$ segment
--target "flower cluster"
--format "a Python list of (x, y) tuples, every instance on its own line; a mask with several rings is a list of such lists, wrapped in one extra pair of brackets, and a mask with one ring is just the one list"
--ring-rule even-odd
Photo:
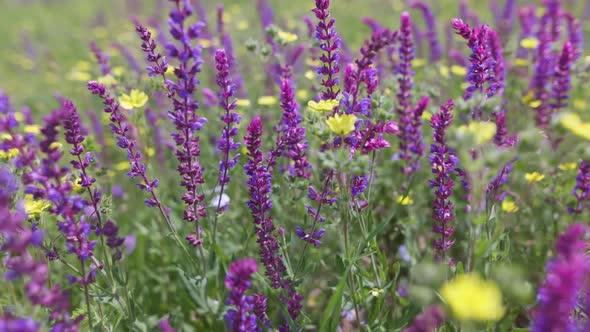
[[(229, 183), (230, 177), (228, 173), (235, 165), (240, 155), (236, 153), (230, 161), (230, 152), (239, 149), (239, 143), (235, 142), (233, 138), (237, 135), (238, 130), (235, 124), (239, 124), (240, 120), (240, 116), (235, 112), (236, 106), (236, 99), (231, 100), (235, 94), (235, 86), (232, 82), (229, 71), (230, 67), (229, 59), (226, 54), (225, 50), (217, 50), (215, 54), (215, 58), (217, 73), (216, 82), (220, 89), (218, 94), (220, 107), (224, 110), (221, 120), (224, 125), (221, 136), (218, 140), (217, 145), (217, 149), (223, 154), (219, 169), (218, 183), (221, 188), (220, 193), (220, 201), (225, 186)], [(220, 203), (216, 208), (220, 209)]]
[(454, 182), (451, 176), (454, 171), (458, 161), (452, 152), (446, 142), (446, 131), (451, 124), (453, 119), (452, 110), (454, 106), (452, 100), (448, 100), (447, 103), (440, 108), (440, 112), (432, 116), (431, 121), (431, 125), (434, 131), (434, 144), (431, 145), (430, 154), (430, 162), (432, 166), (432, 172), (435, 177), (430, 181), (431, 187), (435, 189), (435, 197), (433, 203), (433, 217), (435, 221), (433, 225), (433, 231), (441, 236), (432, 242), (437, 253), (437, 257), (444, 261), (446, 252), (455, 242), (451, 237), (454, 231), (454, 226), (449, 224), (454, 218), (454, 206), (450, 199), (449, 199), (453, 193)]
[(312, 10), (319, 21), (316, 26), (316, 30), (315, 34), (316, 38), (320, 44), (320, 48), (324, 53), (319, 57), (323, 65), (317, 69), (317, 73), (323, 76), (321, 83), (324, 89), (321, 94), (321, 100), (327, 100), (336, 99), (339, 93), (338, 86), (339, 82), (338, 75), (340, 71), (339, 63), (340, 59), (339, 50), (341, 41), (337, 34), (335, 27), (335, 19), (330, 17), (329, 6), (331, 0), (315, 0), (316, 8)]
[(440, 43), (438, 37), (438, 29), (436, 25), (436, 20), (433, 14), (432, 10), (429, 5), (422, 1), (415, 1), (410, 4), (410, 7), (413, 8), (419, 9), (422, 13), (423, 18), (426, 25), (426, 30), (425, 34), (429, 44), (430, 49), (429, 58), (430, 62), (435, 63), (441, 59), (441, 48)]
[(313, 223), (310, 233), (306, 232), (300, 227), (296, 225), (296, 233), (299, 238), (315, 246), (321, 245), (321, 239), (326, 229), (321, 229), (317, 230), (318, 224), (323, 222), (326, 220), (321, 215), (321, 209), (324, 204), (333, 205), (337, 200), (336, 198), (332, 197), (334, 193), (330, 189), (331, 182), (335, 173), (331, 170), (327, 170), (326, 178), (324, 179), (323, 188), (319, 195), (314, 187), (310, 185), (308, 189), (309, 192), (308, 197), (311, 201), (316, 202), (317, 208), (314, 209), (311, 205), (305, 204), (306, 211), (313, 218)]
[(101, 68), (101, 71), (103, 75), (107, 75), (111, 73), (111, 69), (109, 63), (109, 56), (100, 49), (96, 43), (96, 42), (92, 41), (89, 45), (90, 48)]
[(576, 178), (576, 184), (573, 190), (572, 194), (575, 198), (576, 202), (575, 206), (568, 207), (568, 211), (571, 213), (580, 214), (587, 206), (588, 202), (590, 202), (590, 162), (584, 161), (586, 160), (581, 160), (579, 165), (578, 174)]
[(404, 332), (426, 332), (435, 331), (439, 327), (445, 322), (445, 314), (442, 308), (436, 304), (425, 309), (424, 312), (417, 316), (410, 327), (404, 330)]
[(258, 269), (256, 261), (248, 258), (238, 260), (231, 264), (225, 279), (225, 287), (231, 291), (229, 292), (227, 304), (233, 307), (227, 311), (225, 318), (228, 330), (235, 332), (250, 332), (263, 331), (257, 325), (257, 316), (254, 312), (254, 306), (255, 298), (252, 296), (247, 296), (246, 292), (251, 285), (251, 277)]
[(257, 115), (249, 125), (244, 139), (249, 158), (247, 163), (244, 167), (248, 177), (247, 185), (250, 199), (247, 203), (251, 211), (256, 227), (257, 242), (260, 247), (260, 259), (266, 269), (265, 273), (269, 280), (272, 288), (282, 288), (285, 294), (280, 299), (288, 305), (289, 314), (293, 320), (297, 318), (301, 309), (303, 297), (297, 293), (290, 279), (285, 276), (286, 268), (283, 262), (276, 234), (276, 230), (270, 214), (272, 207), (272, 202), (270, 198), (271, 190), (271, 175), (268, 171), (268, 167), (264, 163), (264, 155), (261, 150), (262, 128), (262, 119)]
[(578, 302), (580, 292), (587, 283), (590, 270), (590, 261), (585, 254), (588, 247), (588, 243), (585, 238), (588, 230), (586, 226), (579, 224), (573, 224), (557, 239), (556, 248), (557, 255), (547, 265), (547, 278), (539, 290), (537, 297), (539, 304), (530, 330), (534, 332), (547, 331), (574, 331), (576, 325), (572, 316)]
[[(496, 73), (497, 62), (490, 49), (490, 38), (491, 30), (488, 26), (484, 25), (478, 27), (472, 28), (460, 19), (453, 19), (451, 25), (458, 35), (467, 41), (467, 46), (473, 51), (469, 58), (471, 64), (466, 78), (470, 84), (467, 88), (464, 95), (464, 99), (469, 100), (476, 91), (484, 92), (484, 84), (489, 83), (485, 91), (487, 97), (491, 97), (496, 94), (500, 86)], [(499, 43), (495, 40), (496, 50), (496, 58), (502, 52), (498, 49)]]
[(562, 52), (558, 59), (554, 69), (554, 77), (555, 81), (552, 85), (552, 89), (551, 96), (553, 100), (550, 105), (553, 114), (554, 114), (568, 106), (569, 92), (571, 89), (570, 73), (572, 64), (574, 57), (574, 48), (571, 42), (567, 41), (563, 46)]

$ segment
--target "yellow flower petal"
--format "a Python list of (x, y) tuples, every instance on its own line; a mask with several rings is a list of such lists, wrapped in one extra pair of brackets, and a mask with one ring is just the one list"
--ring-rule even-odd
[(526, 181), (527, 181), (530, 183), (534, 183), (542, 181), (545, 177), (546, 176), (536, 171), (531, 173), (526, 173), (525, 176)]
[(291, 43), (297, 40), (298, 39), (298, 35), (280, 30), (279, 30), (277, 34), (278, 39), (283, 43), (288, 44), (286, 43)]
[(30, 134), (40, 134), (40, 129), (41, 129), (39, 125), (25, 125), (24, 128), (24, 132)]
[(278, 101), (276, 97), (274, 96), (261, 96), (263, 97), (259, 97), (257, 101), (258, 104), (264, 106), (272, 106), (276, 104), (277, 104)]
[(502, 303), (502, 294), (495, 282), (481, 279), (477, 274), (463, 274), (448, 282), (441, 288), (440, 293), (456, 318), (463, 321), (469, 320), (476, 321), (497, 321), (503, 317), (505, 309)]
[(539, 40), (533, 37), (528, 37), (530, 38), (525, 38), (520, 41), (520, 44), (523, 48), (528, 49), (535, 49), (538, 47), (539, 41)]
[(399, 197), (398, 195), (397, 201), (396, 199), (397, 203), (398, 203), (405, 206), (406, 205), (411, 205), (415, 202), (414, 201), (411, 197), (407, 196), (400, 195)]
[(25, 212), (31, 217), (39, 217), (43, 211), (49, 209), (51, 205), (47, 202), (40, 200), (35, 200), (32, 195), (25, 195), (25, 199), (24, 206)]
[(502, 210), (508, 213), (513, 213), (518, 211), (519, 209), (515, 202), (507, 198), (503, 200), (501, 206)]
[(449, 77), (449, 73), (450, 71), (448, 66), (442, 65), (439, 69), (441, 76), (446, 77), (444, 78)]
[(345, 114), (343, 115), (337, 114), (328, 118), (326, 121), (331, 131), (338, 135), (343, 136), (347, 135), (355, 129), (355, 124), (358, 118), (353, 114)]
[(412, 63), (412, 67), (417, 68), (424, 66), (426, 63), (425, 59), (417, 58), (413, 60), (412, 59), (411, 65)]
[(249, 107), (251, 105), (251, 101), (247, 99), (239, 99), (236, 101), (236, 105), (240, 107)]
[(577, 168), (577, 163), (573, 162), (571, 163), (566, 163), (560, 164), (558, 165), (558, 169), (563, 171), (574, 170)]
[(5, 160), (10, 160), (17, 157), (20, 153), (21, 152), (17, 149), (15, 148), (11, 148), (6, 151), (2, 150), (0, 150), (0, 159)]
[(514, 61), (514, 65), (518, 67), (526, 67), (530, 65), (530, 61), (527, 59), (516, 58)]
[(338, 105), (339, 107), (339, 101), (334, 99), (330, 99), (332, 100), (322, 100), (318, 102), (312, 100), (308, 102), (308, 109), (313, 112), (319, 113), (333, 111)]
[(452, 65), (450, 69), (451, 73), (457, 76), (465, 76), (467, 73), (467, 68), (462, 66), (456, 65)]

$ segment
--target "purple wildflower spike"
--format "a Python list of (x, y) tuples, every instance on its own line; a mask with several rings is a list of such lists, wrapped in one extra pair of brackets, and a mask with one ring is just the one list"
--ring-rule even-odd
[(554, 61), (554, 56), (551, 50), (552, 38), (550, 23), (551, 15), (546, 13), (541, 19), (537, 35), (538, 43), (533, 75), (530, 89), (532, 90), (535, 100), (540, 104), (534, 108), (536, 115), (535, 119), (538, 127), (543, 128), (547, 128), (551, 120), (552, 115), (550, 111), (549, 98), (550, 98), (549, 87), (553, 77)]
[(410, 4), (410, 8), (415, 8), (420, 10), (426, 24), (426, 30), (425, 34), (429, 44), (430, 49), (429, 58), (430, 62), (433, 63), (439, 61), (441, 58), (441, 48), (440, 43), (438, 37), (438, 30), (435, 17), (430, 6), (422, 1), (415, 1)]
[(327, 0), (315, 0), (316, 8), (312, 10), (319, 21), (316, 27), (315, 36), (320, 44), (320, 48), (324, 53), (319, 57), (323, 65), (316, 70), (322, 77), (321, 85), (325, 87), (321, 94), (321, 100), (327, 100), (336, 99), (339, 93), (338, 86), (339, 82), (338, 75), (340, 71), (339, 63), (340, 61), (339, 50), (341, 41), (337, 34), (335, 27), (335, 19), (330, 17), (329, 6), (331, 1)]
[(580, 214), (585, 209), (589, 208), (590, 196), (590, 163), (584, 160), (580, 160), (580, 164), (578, 170), (578, 174), (576, 178), (576, 184), (571, 194), (576, 198), (576, 204), (572, 207), (568, 207), (568, 211), (571, 213)]
[[(533, 35), (533, 28), (537, 20), (535, 13), (535, 7), (531, 6), (527, 6), (519, 8), (518, 13), (521, 31), (518, 40), (522, 40)], [(517, 59), (527, 59), (529, 51), (519, 44), (516, 53)]]
[(583, 41), (584, 37), (582, 26), (575, 16), (568, 12), (563, 13), (567, 23), (568, 35), (568, 40), (572, 45), (574, 52), (572, 60), (574, 62), (578, 60), (582, 54), (584, 49), (583, 45)]
[(417, 316), (415, 318), (412, 324), (409, 328), (405, 329), (404, 332), (429, 332), (434, 331), (442, 325), (446, 321), (446, 316), (442, 308), (438, 305), (432, 305), (424, 310), (424, 312)]
[(533, 319), (531, 332), (552, 331), (576, 331), (572, 317), (578, 301), (580, 292), (590, 271), (590, 261), (585, 254), (589, 243), (585, 240), (588, 230), (585, 225), (573, 224), (557, 239), (556, 248), (556, 256), (547, 263), (547, 278), (539, 290), (537, 296), (539, 304)]
[(96, 42), (92, 41), (89, 45), (89, 46), (95, 57), (101, 68), (102, 75), (106, 75), (111, 73), (111, 69), (109, 65), (109, 56), (100, 49), (96, 43)]
[(572, 87), (570, 78), (572, 62), (575, 54), (575, 50), (571, 42), (567, 41), (564, 45), (561, 54), (558, 59), (554, 71), (554, 81), (552, 85), (552, 89), (551, 96), (553, 100), (550, 104), (553, 115), (562, 109), (568, 106), (569, 93)]
[[(473, 51), (469, 58), (471, 63), (466, 77), (470, 85), (467, 88), (464, 95), (465, 100), (470, 99), (476, 91), (485, 92), (488, 98), (496, 94), (499, 86), (495, 76), (496, 70), (496, 62), (489, 48), (489, 36), (491, 29), (485, 25), (471, 29), (469, 25), (465, 23), (460, 19), (452, 19), (451, 25), (457, 34), (467, 41), (467, 46)], [(487, 88), (483, 89), (486, 82), (488, 84)]]
[(432, 171), (435, 179), (430, 181), (430, 186), (435, 189), (435, 198), (433, 202), (433, 217), (435, 221), (433, 225), (433, 231), (441, 237), (433, 241), (437, 258), (445, 261), (446, 252), (456, 241), (450, 237), (454, 231), (454, 227), (450, 224), (454, 218), (454, 206), (450, 199), (453, 193), (454, 182), (451, 176), (457, 164), (457, 159), (451, 151), (446, 142), (446, 132), (453, 120), (452, 110), (454, 105), (452, 100), (448, 100), (447, 103), (440, 108), (440, 112), (432, 116), (431, 121), (431, 125), (434, 131), (434, 142), (431, 146), (431, 151), (430, 162), (432, 166)]
[(225, 280), (225, 286), (230, 291), (227, 302), (232, 308), (228, 310), (224, 318), (226, 322), (228, 330), (234, 332), (252, 332), (263, 331), (257, 324), (257, 315), (254, 313), (255, 309), (255, 298), (252, 296), (247, 296), (246, 292), (251, 285), (251, 277), (258, 269), (256, 261), (250, 258), (238, 260), (231, 264), (227, 273)]
[(230, 177), (228, 173), (235, 165), (240, 155), (239, 153), (235, 154), (230, 160), (230, 152), (238, 150), (239, 144), (232, 139), (237, 135), (238, 128), (234, 125), (240, 123), (240, 117), (235, 111), (236, 107), (235, 90), (235, 86), (230, 77), (230, 64), (227, 56), (225, 50), (217, 50), (215, 54), (215, 60), (217, 72), (217, 77), (216, 81), (220, 90), (218, 94), (219, 101), (219, 105), (224, 111), (221, 119), (224, 125), (221, 136), (218, 140), (217, 148), (222, 154), (222, 159), (219, 165), (218, 183), (221, 188), (219, 195), (219, 203), (217, 208), (220, 208), (221, 197), (225, 188), (230, 181)]

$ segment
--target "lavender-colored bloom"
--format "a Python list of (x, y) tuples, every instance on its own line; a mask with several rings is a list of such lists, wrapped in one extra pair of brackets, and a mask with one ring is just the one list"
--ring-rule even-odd
[(582, 26), (578, 20), (576, 19), (574, 15), (568, 12), (563, 13), (567, 23), (568, 35), (568, 40), (572, 45), (574, 52), (572, 62), (574, 62), (578, 60), (582, 54), (584, 49), (583, 45), (583, 41), (584, 37)]
[(496, 23), (496, 29), (499, 35), (502, 40), (508, 40), (510, 35), (513, 30), (514, 24), (514, 14), (516, 11), (516, 0), (506, 0), (504, 7), (500, 14), (497, 18)]
[(158, 116), (150, 107), (146, 107), (145, 112), (147, 120), (149, 124), (153, 131), (153, 141), (155, 149), (155, 154), (158, 161), (159, 166), (163, 169), (165, 166), (165, 144), (164, 140), (162, 136), (162, 130), (158, 123)]
[(511, 172), (512, 172), (514, 164), (516, 161), (515, 159), (504, 166), (500, 171), (492, 180), (488, 185), (486, 189), (486, 195), (491, 199), (495, 201), (503, 201), (506, 196), (506, 192), (502, 191), (502, 188), (506, 183)]
[(267, 43), (273, 47), (273, 51), (278, 51), (278, 44), (274, 40), (270, 34), (268, 34), (267, 30), (270, 26), (274, 24), (275, 18), (274, 12), (272, 7), (268, 0), (257, 0), (256, 6), (261, 23), (263, 29), (265, 33)]
[(255, 306), (254, 307), (255, 298), (252, 296), (247, 296), (246, 292), (251, 285), (251, 276), (258, 270), (256, 260), (247, 258), (238, 260), (231, 264), (225, 279), (225, 285), (229, 292), (227, 304), (232, 307), (226, 312), (225, 319), (228, 330), (235, 332), (248, 332), (263, 331), (257, 325), (257, 317), (254, 312)]
[[(310, 170), (311, 166), (307, 160), (306, 152), (308, 148), (308, 144), (306, 138), (306, 129), (301, 124), (302, 120), (299, 111), (299, 106), (295, 99), (295, 89), (293, 85), (290, 68), (286, 67), (282, 72), (280, 88), (280, 93), (281, 107), (283, 111), (281, 121), (279, 138), (284, 139), (285, 142), (282, 154), (290, 160), (288, 169), (291, 174), (301, 178), (309, 179), (310, 175)], [(281, 145), (280, 142), (277, 142), (277, 147)]]
[(420, 168), (420, 157), (424, 155), (424, 151), (425, 145), (423, 141), (422, 122), (422, 116), (429, 104), (429, 99), (427, 96), (423, 96), (417, 104), (415, 108), (400, 116), (399, 131), (400, 140), (399, 144), (400, 152), (400, 159), (404, 160), (405, 164), (402, 168), (402, 172), (405, 174), (413, 174)]
[(217, 144), (217, 148), (223, 155), (222, 160), (220, 161), (218, 181), (220, 188), (220, 202), (224, 187), (230, 182), (230, 177), (228, 173), (235, 165), (240, 155), (239, 153), (235, 154), (230, 160), (230, 152), (238, 150), (239, 144), (232, 139), (237, 135), (238, 130), (235, 124), (239, 124), (240, 120), (240, 116), (235, 111), (236, 107), (235, 90), (235, 86), (232, 82), (229, 71), (230, 67), (228, 58), (224, 50), (217, 50), (215, 54), (215, 58), (217, 73), (217, 77), (216, 82), (220, 89), (218, 95), (219, 101), (219, 105), (224, 111), (221, 119), (224, 125), (221, 136), (218, 140)]
[(578, 170), (578, 174), (576, 178), (576, 184), (571, 194), (576, 198), (576, 204), (572, 207), (568, 207), (568, 211), (571, 213), (580, 214), (586, 208), (588, 208), (588, 202), (590, 202), (590, 163), (584, 160), (580, 160), (580, 164)]
[(435, 17), (429, 5), (422, 1), (415, 1), (410, 4), (411, 8), (419, 9), (422, 13), (424, 20), (426, 24), (426, 30), (425, 34), (429, 44), (430, 49), (429, 58), (430, 62), (433, 63), (439, 61), (441, 58), (441, 48), (440, 43), (438, 37), (438, 30)]
[[(168, 68), (168, 64), (166, 58), (159, 53), (155, 52), (156, 46), (156, 42), (147, 28), (138, 25), (136, 27), (136, 31), (142, 42), (141, 46), (142, 50), (146, 55), (146, 60), (150, 65), (146, 67), (149, 75), (150, 76), (164, 75)], [(161, 36), (162, 34), (158, 34)]]
[(534, 95), (535, 100), (540, 103), (535, 109), (536, 116), (535, 120), (538, 127), (543, 128), (548, 127), (552, 116), (549, 103), (550, 94), (548, 90), (553, 77), (554, 63), (555, 59), (551, 49), (552, 41), (552, 33), (550, 24), (551, 14), (547, 13), (541, 18), (537, 35), (538, 43), (533, 75), (530, 88)]
[(147, 206), (157, 207), (161, 208), (161, 204), (154, 190), (158, 185), (158, 179), (150, 180), (146, 175), (147, 167), (143, 164), (141, 153), (136, 149), (137, 142), (130, 137), (130, 128), (127, 122), (127, 117), (120, 111), (120, 106), (111, 95), (109, 91), (102, 84), (92, 81), (88, 82), (88, 88), (92, 93), (100, 96), (103, 101), (104, 110), (110, 117), (110, 127), (117, 140), (117, 146), (123, 149), (127, 152), (127, 157), (130, 163), (130, 170), (127, 174), (133, 179), (137, 177), (141, 180), (136, 184), (141, 190), (145, 190), (150, 193), (151, 198), (145, 201)]
[(501, 42), (499, 37), (497, 33), (493, 29), (489, 29), (487, 33), (488, 45), (489, 50), (494, 63), (494, 71), (493, 73), (496, 84), (497, 84), (498, 94), (502, 95), (504, 89), (505, 83), (505, 78), (506, 72), (503, 57), (503, 51)]
[[(280, 300), (288, 306), (288, 312), (294, 321), (299, 315), (303, 298), (295, 289), (290, 278), (286, 276), (286, 268), (282, 260), (276, 235), (276, 229), (273, 223), (270, 213), (272, 206), (272, 201), (270, 200), (272, 175), (268, 171), (267, 167), (264, 163), (264, 153), (260, 150), (262, 133), (262, 119), (257, 115), (249, 125), (244, 139), (248, 152), (249, 161), (244, 167), (248, 176), (247, 185), (250, 199), (247, 203), (251, 211), (256, 227), (257, 242), (260, 246), (260, 260), (266, 269), (265, 274), (268, 278), (272, 287), (276, 289), (281, 288), (284, 292)], [(286, 324), (278, 328), (281, 331), (290, 331)]]
[(560, 39), (561, 33), (561, 26), (562, 10), (560, 4), (561, 0), (543, 0), (545, 7), (544, 18), (541, 20), (546, 20), (548, 25), (548, 30), (550, 34), (551, 41), (556, 41)]
[(353, 198), (356, 198), (366, 190), (368, 183), (368, 178), (365, 174), (360, 176), (353, 176), (351, 179), (351, 194)]
[(581, 224), (573, 224), (557, 239), (556, 248), (556, 256), (547, 263), (547, 277), (544, 283), (538, 291), (537, 298), (539, 303), (537, 312), (535, 313), (531, 328), (531, 332), (552, 331), (576, 331), (576, 327), (572, 317), (579, 299), (580, 293), (590, 271), (590, 260), (586, 257), (585, 252), (588, 248), (587, 235), (588, 230), (586, 226)]
[(111, 69), (109, 63), (109, 55), (103, 52), (98, 46), (95, 41), (92, 41), (89, 45), (89, 46), (101, 68), (102, 75), (106, 75), (111, 73)]
[[(467, 46), (473, 51), (469, 58), (471, 64), (468, 69), (468, 73), (466, 77), (470, 85), (467, 88), (464, 95), (465, 100), (470, 99), (476, 91), (485, 92), (488, 98), (496, 94), (499, 86), (496, 76), (496, 62), (489, 49), (489, 36), (491, 29), (486, 25), (471, 29), (469, 25), (465, 23), (460, 19), (452, 19), (451, 25), (458, 35), (467, 41)], [(484, 89), (484, 83), (488, 83), (488, 87)]]
[(317, 208), (314, 209), (312, 206), (305, 204), (306, 210), (313, 220), (313, 224), (310, 232), (306, 232), (298, 226), (296, 228), (296, 233), (300, 239), (301, 239), (316, 246), (321, 244), (320, 240), (325, 230), (321, 229), (318, 232), (318, 223), (324, 222), (326, 220), (321, 215), (321, 209), (324, 204), (332, 205), (338, 200), (332, 197), (334, 193), (330, 189), (330, 185), (334, 175), (333, 170), (327, 170), (327, 175), (324, 180), (322, 192), (318, 193), (314, 187), (310, 185), (308, 188), (309, 192), (308, 197), (317, 204)]
[(218, 9), (218, 32), (221, 44), (221, 46), (225, 51), (227, 59), (229, 66), (229, 71), (230, 77), (235, 87), (238, 96), (243, 97), (247, 97), (247, 92), (245, 88), (244, 81), (237, 65), (233, 43), (230, 33), (224, 29), (222, 10), (223, 12), (223, 6), (219, 4)]
[(554, 71), (554, 81), (552, 85), (552, 89), (551, 96), (553, 100), (550, 104), (553, 115), (562, 109), (566, 108), (568, 106), (569, 92), (571, 89), (571, 82), (570, 78), (572, 62), (574, 58), (574, 48), (571, 42), (567, 41), (564, 45), (561, 54), (558, 59)]
[(455, 169), (457, 164), (457, 159), (451, 151), (446, 142), (446, 132), (453, 120), (452, 110), (454, 105), (452, 100), (448, 100), (447, 103), (440, 108), (440, 112), (432, 116), (431, 121), (431, 125), (434, 131), (434, 144), (431, 145), (431, 151), (430, 162), (432, 166), (432, 172), (434, 175), (434, 180), (430, 180), (430, 186), (435, 189), (435, 197), (433, 203), (433, 217), (435, 221), (433, 225), (433, 231), (441, 237), (433, 241), (434, 246), (437, 258), (445, 260), (446, 251), (454, 244), (455, 240), (450, 238), (455, 229), (450, 223), (454, 218), (454, 206), (450, 199), (453, 193), (454, 182), (451, 176)]
[(327, 0), (315, 0), (316, 8), (312, 10), (319, 21), (316, 26), (315, 32), (315, 36), (320, 44), (320, 48), (324, 53), (319, 57), (323, 65), (317, 69), (318, 74), (322, 76), (321, 84), (324, 88), (321, 94), (321, 100), (327, 100), (336, 99), (339, 93), (338, 86), (339, 82), (338, 75), (340, 71), (339, 63), (340, 59), (339, 50), (341, 41), (337, 34), (335, 27), (335, 19), (330, 17), (329, 6), (331, 1)]
[(169, 321), (168, 317), (164, 317), (166, 318), (161, 319), (158, 325), (158, 328), (159, 326), (161, 332), (176, 332), (176, 331), (171, 325)]
[(313, 234), (309, 234), (304, 231), (303, 230), (300, 226), (296, 226), (296, 235), (302, 240), (312, 244), (315, 248), (316, 247), (321, 244), (321, 240), (324, 232), (325, 232), (325, 229), (319, 229), (318, 231), (314, 231)]
[(411, 326), (405, 329), (404, 332), (429, 332), (434, 331), (442, 325), (446, 321), (446, 316), (442, 308), (438, 305), (432, 305), (424, 310), (424, 312), (417, 316), (415, 318)]
[(497, 112), (492, 113), (492, 118), (496, 125), (496, 132), (494, 136), (494, 142), (497, 146), (504, 147), (514, 146), (518, 140), (516, 135), (509, 136), (506, 119), (507, 117), (507, 110), (504, 109)]
[(412, 61), (414, 58), (414, 49), (410, 18), (409, 13), (405, 12), (401, 14), (400, 21), (400, 28), (399, 39), (400, 43), (399, 50), (399, 63), (396, 69), (396, 72), (399, 76), (398, 80), (399, 84), (399, 91), (397, 95), (398, 99), (398, 113), (400, 113), (400, 121), (403, 129), (404, 123), (403, 115), (408, 113), (412, 103), (412, 93), (414, 72), (412, 70)]

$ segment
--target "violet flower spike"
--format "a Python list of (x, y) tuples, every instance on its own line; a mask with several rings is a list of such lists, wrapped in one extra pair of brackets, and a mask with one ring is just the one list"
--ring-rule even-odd
[(257, 332), (263, 330), (257, 324), (257, 316), (255, 313), (255, 296), (246, 296), (246, 292), (251, 285), (251, 278), (252, 274), (256, 273), (258, 269), (256, 261), (250, 258), (236, 260), (230, 266), (225, 279), (225, 286), (230, 292), (228, 296), (227, 304), (231, 307), (224, 316), (228, 330), (234, 332)]
[(109, 55), (103, 52), (98, 46), (95, 41), (92, 41), (89, 45), (89, 46), (101, 68), (102, 75), (107, 75), (111, 73), (111, 69), (109, 63)]
[(555, 60), (551, 49), (552, 45), (550, 25), (550, 14), (545, 14), (541, 19), (537, 36), (539, 43), (537, 47), (537, 52), (534, 66), (533, 75), (530, 88), (533, 93), (535, 100), (540, 104), (534, 108), (536, 114), (535, 118), (537, 126), (541, 128), (547, 128), (551, 121), (552, 116), (549, 103), (550, 93), (548, 90), (553, 77), (554, 63)]
[(235, 125), (240, 123), (240, 116), (235, 112), (236, 106), (235, 92), (236, 88), (230, 77), (230, 64), (227, 56), (225, 50), (217, 50), (215, 53), (215, 59), (217, 74), (216, 82), (220, 90), (218, 94), (219, 101), (219, 105), (224, 111), (221, 120), (224, 125), (221, 136), (218, 140), (217, 145), (217, 149), (223, 154), (219, 166), (218, 184), (221, 189), (219, 193), (219, 201), (217, 207), (219, 210), (224, 189), (231, 179), (228, 173), (236, 164), (240, 154), (236, 153), (230, 160), (230, 152), (238, 150), (240, 144), (234, 141), (234, 137), (237, 135), (238, 129)]
[(589, 204), (590, 200), (590, 162), (584, 160), (580, 160), (578, 170), (578, 174), (576, 178), (576, 184), (572, 192), (572, 194), (576, 200), (575, 205), (568, 207), (568, 212), (576, 214), (581, 214), (584, 209), (588, 209), (590, 206)]
[(439, 61), (441, 58), (441, 49), (440, 42), (438, 36), (438, 30), (435, 17), (430, 6), (422, 1), (415, 1), (410, 4), (410, 8), (415, 8), (420, 10), (426, 24), (426, 31), (425, 33), (430, 47), (429, 60), (432, 63)]
[(569, 93), (572, 87), (570, 76), (572, 63), (575, 55), (575, 49), (570, 41), (566, 41), (554, 69), (554, 81), (552, 85), (551, 97), (553, 101), (550, 105), (553, 115), (568, 106)]
[(341, 41), (335, 29), (335, 19), (330, 17), (329, 6), (331, 1), (327, 0), (315, 0), (316, 8), (312, 10), (319, 21), (316, 26), (315, 36), (320, 45), (319, 47), (323, 53), (320, 57), (322, 65), (317, 69), (317, 73), (322, 76), (321, 84), (324, 88), (321, 94), (321, 100), (327, 100), (336, 99), (339, 93), (338, 84), (339, 86), (339, 79), (338, 77), (340, 70), (339, 64), (340, 60), (339, 49), (341, 45)]
[(451, 176), (455, 169), (457, 164), (457, 159), (451, 151), (446, 142), (446, 132), (453, 120), (452, 110), (454, 106), (453, 101), (449, 99), (445, 105), (441, 106), (440, 112), (432, 116), (431, 121), (431, 125), (434, 131), (434, 142), (431, 146), (431, 151), (430, 162), (432, 166), (432, 172), (434, 175), (434, 180), (430, 180), (430, 186), (434, 189), (435, 195), (433, 203), (433, 229), (434, 233), (439, 234), (439, 238), (433, 241), (436, 257), (444, 262), (446, 258), (446, 252), (454, 244), (455, 240), (451, 238), (454, 228), (450, 223), (454, 220), (454, 206), (450, 199), (453, 193), (454, 182)]
[(588, 249), (588, 243), (586, 237), (588, 230), (586, 226), (581, 224), (573, 224), (557, 239), (556, 248), (557, 255), (547, 263), (547, 278), (539, 290), (537, 296), (539, 304), (538, 309), (534, 316), (531, 328), (531, 332), (552, 331), (575, 331), (575, 324), (572, 318), (578, 302), (580, 292), (590, 271), (590, 261), (584, 252)]

